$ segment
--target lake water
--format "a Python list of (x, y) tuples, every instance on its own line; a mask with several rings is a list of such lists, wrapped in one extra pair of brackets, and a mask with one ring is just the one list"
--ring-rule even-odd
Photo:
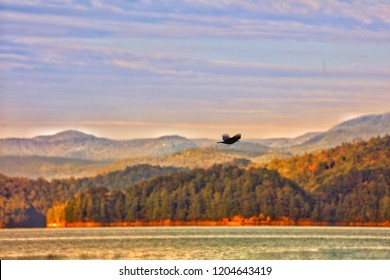
[(98, 228), (26, 229), (0, 229), (0, 259), (121, 259), (162, 260), (166, 259), (205, 260), (247, 259), (251, 260), (264, 259), (274, 260), (291, 259), (305, 260), (310, 259), (318, 260), (361, 259), (390, 259), (390, 228), (328, 227), (102, 227)]

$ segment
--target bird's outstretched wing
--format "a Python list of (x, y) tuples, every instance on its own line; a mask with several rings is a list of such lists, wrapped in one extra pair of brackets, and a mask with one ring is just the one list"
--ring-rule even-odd
[(238, 140), (241, 139), (241, 134), (237, 134), (233, 136), (232, 139)]
[(223, 134), (222, 137), (223, 141), (221, 142), (216, 142), (218, 143), (229, 144), (227, 145), (233, 144), (241, 139), (241, 134), (237, 134), (232, 137), (231, 137), (227, 134)]

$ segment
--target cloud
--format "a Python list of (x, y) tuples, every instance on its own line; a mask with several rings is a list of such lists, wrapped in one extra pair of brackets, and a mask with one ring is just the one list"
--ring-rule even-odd
[(82, 126), (102, 126), (106, 127), (110, 126), (115, 127), (145, 127), (162, 125), (164, 123), (152, 122), (141, 122), (113, 120), (83, 120), (85, 121), (80, 121), (76, 124)]
[(113, 65), (132, 70), (136, 70), (152, 72), (153, 73), (165, 75), (180, 76), (187, 76), (192, 75), (195, 73), (193, 71), (179, 70), (170, 68), (166, 68), (166, 66), (158, 66), (152, 63), (151, 63), (144, 61), (131, 61), (116, 60), (109, 62)]
[[(123, 2), (92, 1), (91, 5), (86, 7), (87, 11), (75, 13), (73, 7), (79, 7), (72, 2), (64, 4), (64, 11), (60, 14), (55, 13), (53, 9), (40, 12), (10, 11), (2, 11), (1, 15), (7, 27), (12, 23), (25, 24), (26, 34), (33, 34), (49, 36), (64, 35), (82, 36), (86, 34), (111, 38), (127, 36), (165, 38), (221, 38), (262, 39), (266, 38), (282, 40), (290, 39), (297, 40), (334, 40), (347, 41), (361, 40), (390, 41), (390, 34), (384, 31), (390, 27), (390, 5), (383, 2), (379, 4), (366, 4), (360, 1), (356, 1), (356, 5), (337, 1), (302, 1), (193, 1), (180, 3), (168, 1), (163, 4), (140, 1), (133, 4), (119, 4)], [(212, 13), (207, 9), (221, 9), (222, 13)], [(41, 2), (37, 2), (36, 6), (46, 6)]]
[(32, 70), (36, 68), (33, 65), (25, 63), (11, 62), (3, 62), (1, 63), (0, 64), (0, 69), (4, 70), (2, 71), (17, 69), (21, 69)]
[(233, 1), (232, 0), (220, 1), (188, 0), (185, 2), (192, 7), (200, 7), (218, 9), (225, 12), (244, 11), (248, 14), (256, 14), (294, 16), (305, 16), (309, 18), (333, 18), (350, 19), (367, 24), (380, 21), (386, 23), (390, 23), (390, 4), (387, 0), (369, 2), (361, 0), (344, 1), (340, 0), (295, 0), (273, 1), (257, 1), (253, 0)]

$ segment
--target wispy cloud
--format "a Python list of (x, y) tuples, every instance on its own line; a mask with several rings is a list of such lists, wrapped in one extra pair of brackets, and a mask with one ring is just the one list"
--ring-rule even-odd
[(200, 6), (227, 11), (242, 10), (253, 13), (264, 13), (270, 15), (297, 15), (313, 17), (318, 17), (325, 16), (334, 18), (337, 17), (356, 20), (365, 23), (371, 23), (379, 20), (388, 23), (390, 22), (389, 15), (390, 11), (388, 1), (373, 1), (369, 2), (361, 0), (355, 1), (347, 1), (337, 0), (333, 1), (321, 0), (297, 0), (275, 1), (258, 1), (254, 0), (234, 1), (215, 1), (193, 0), (184, 1), (193, 7)]
[[(36, 12), (14, 11), (3, 11), (2, 16), (7, 22), (30, 23), (26, 28), (30, 34), (45, 34), (49, 36), (54, 32), (66, 34), (70, 32), (70, 27), (77, 27), (89, 33), (109, 32), (115, 36), (125, 36), (169, 38), (267, 38), (283, 40), (288, 39), (298, 40), (315, 38), (324, 40), (335, 39), (343, 41), (364, 39), (384, 41), (390, 40), (389, 32), (382, 32), (390, 26), (390, 5), (385, 2), (374, 4), (368, 4), (358, 1), (349, 4), (342, 1), (305, 1), (300, 1), (194, 1), (188, 1), (180, 3), (169, 1), (163, 3), (142, 1), (115, 6), (111, 3), (103, 1), (93, 1), (86, 7), (86, 11), (77, 15), (72, 12), (74, 7), (79, 7), (79, 4), (65, 2), (63, 6), (64, 10), (61, 14), (51, 13), (56, 10), (50, 9), (41, 14)], [(45, 3), (39, 2), (29, 6), (48, 7)], [(219, 9), (222, 13), (215, 13), (207, 12), (207, 8), (212, 9)], [(202, 8), (206, 9), (202, 12), (194, 12)], [(35, 28), (38, 24), (43, 25), (39, 29)]]
[[(1, 83), (0, 122), (12, 123), (25, 122), (25, 127), (38, 125), (65, 127), (73, 126), (103, 128), (116, 127), (118, 132), (125, 126), (145, 133), (146, 129), (163, 131), (165, 127), (173, 131), (178, 127), (183, 131), (192, 130), (201, 133), (203, 128), (210, 133), (219, 127), (245, 125), (248, 133), (250, 128), (277, 130), (278, 125), (287, 131), (287, 124), (302, 129), (326, 118), (328, 125), (342, 114), (372, 112), (388, 108), (390, 85), (389, 53), (390, 35), (390, 3), (386, 1), (340, 0), (234, 1), (230, 0), (218, 1), (191, 0), (181, 1), (130, 1), (22, 0), (18, 1), (0, 0), (0, 55)], [(329, 110), (334, 112), (329, 118)]]
[(141, 61), (135, 62), (119, 60), (116, 60), (109, 62), (113, 65), (132, 70), (136, 70), (152, 72), (153, 73), (165, 75), (182, 76), (187, 76), (192, 75), (195, 73), (193, 71), (181, 70), (180, 70), (169, 68), (158, 66), (145, 61)]

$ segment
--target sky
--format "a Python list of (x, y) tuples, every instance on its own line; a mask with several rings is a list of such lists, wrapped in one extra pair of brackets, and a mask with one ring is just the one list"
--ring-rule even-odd
[(97, 0), (0, 0), (0, 138), (46, 135), (69, 129), (76, 129), (102, 137), (117, 139), (150, 138), (166, 135), (179, 135), (190, 138), (219, 138), (224, 133), (241, 133), (243, 138), (293, 137), (307, 132), (326, 130), (344, 120), (367, 114), (390, 112), (390, 0), (367, 1), (359, 0), (287, 0), (279, 1), (225, 0), (141, 1)]

